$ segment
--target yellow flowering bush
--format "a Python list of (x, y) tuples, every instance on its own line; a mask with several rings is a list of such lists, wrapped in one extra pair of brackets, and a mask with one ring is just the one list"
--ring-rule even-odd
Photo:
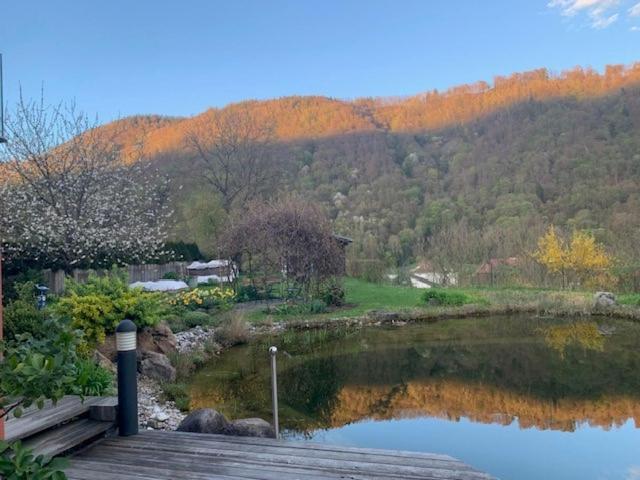
[(235, 293), (232, 288), (216, 286), (211, 288), (197, 288), (185, 292), (181, 292), (170, 298), (169, 303), (173, 306), (182, 306), (190, 309), (205, 308), (216, 306), (219, 307), (226, 307), (235, 300)]

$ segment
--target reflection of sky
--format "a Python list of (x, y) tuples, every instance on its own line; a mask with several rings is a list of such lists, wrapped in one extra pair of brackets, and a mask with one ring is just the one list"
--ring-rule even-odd
[(577, 480), (640, 480), (640, 431), (631, 419), (620, 427), (607, 430), (583, 426), (574, 432), (565, 432), (532, 428), (520, 429), (516, 422), (508, 426), (474, 423), (464, 418), (457, 422), (440, 419), (424, 418), (383, 421), (365, 421), (330, 430), (316, 432), (312, 441), (370, 448), (381, 448), (441, 453), (453, 456), (478, 469), (489, 473), (503, 480), (544, 480), (548, 479)]

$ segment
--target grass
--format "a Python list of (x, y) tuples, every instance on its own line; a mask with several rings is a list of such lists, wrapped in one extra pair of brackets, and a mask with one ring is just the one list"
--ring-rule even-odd
[[(562, 291), (545, 288), (507, 287), (488, 287), (442, 288), (431, 290), (439, 297), (439, 301), (426, 302), (424, 296), (433, 296), (434, 293), (426, 294), (429, 290), (394, 285), (387, 283), (376, 284), (353, 278), (345, 278), (344, 285), (346, 293), (345, 306), (339, 309), (317, 314), (283, 310), (279, 313), (276, 309), (266, 313), (260, 310), (256, 310), (246, 313), (246, 319), (255, 324), (274, 321), (321, 321), (331, 319), (361, 317), (373, 310), (421, 315), (428, 317), (449, 316), (459, 313), (463, 315), (515, 312), (557, 312), (561, 314), (589, 314), (593, 309), (593, 293), (581, 291)], [(640, 305), (640, 295), (622, 295), (619, 303), (626, 305)]]
[(634, 294), (627, 294), (621, 295), (618, 297), (618, 301), (621, 305), (640, 306), (640, 294), (636, 293)]

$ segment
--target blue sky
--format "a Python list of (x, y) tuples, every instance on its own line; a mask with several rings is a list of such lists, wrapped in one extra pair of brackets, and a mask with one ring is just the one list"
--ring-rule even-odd
[(289, 95), (318, 94), (341, 98), (406, 95), (478, 80), (491, 80), (494, 75), (545, 67), (557, 71), (579, 65), (601, 69), (606, 63), (630, 63), (640, 59), (640, 0), (406, 0), (369, 0), (211, 1), (113, 0), (98, 2), (74, 0), (0, 0), (0, 52), (4, 53), (6, 103), (13, 104), (20, 84), (26, 96), (38, 96), (42, 85), (48, 102), (74, 99), (80, 108), (104, 121), (131, 114), (152, 113), (171, 115), (192, 115), (210, 107), (250, 98), (262, 99)]

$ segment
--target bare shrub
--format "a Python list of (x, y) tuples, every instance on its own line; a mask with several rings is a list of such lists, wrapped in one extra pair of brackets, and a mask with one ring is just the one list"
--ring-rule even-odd
[(250, 326), (241, 312), (233, 311), (235, 312), (230, 312), (226, 315), (221, 327), (218, 331), (218, 338), (221, 343), (228, 345), (236, 345), (246, 343), (250, 340)]

